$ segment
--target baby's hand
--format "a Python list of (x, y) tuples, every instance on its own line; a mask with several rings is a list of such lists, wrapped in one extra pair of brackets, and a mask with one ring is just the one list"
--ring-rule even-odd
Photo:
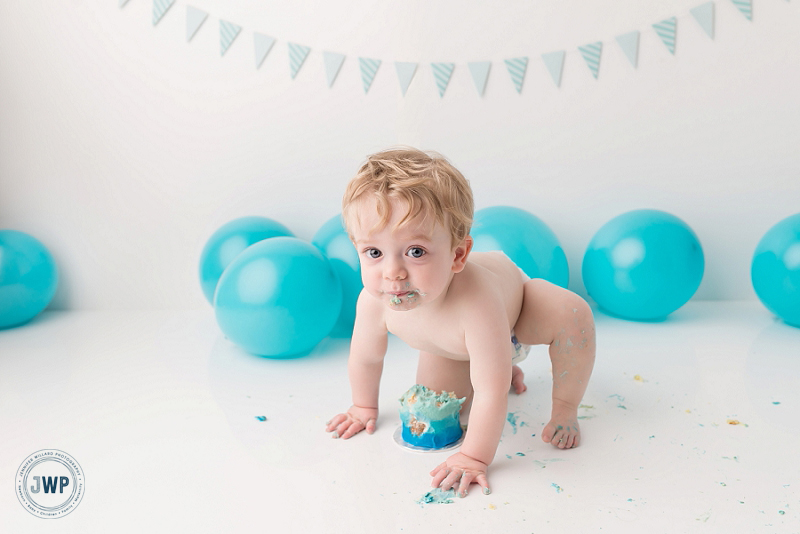
[(432, 487), (440, 487), (444, 490), (454, 488), (458, 497), (465, 497), (469, 486), (473, 482), (477, 483), (483, 488), (483, 492), (486, 496), (491, 492), (486, 475), (488, 465), (459, 452), (451, 456), (443, 463), (434, 469), (430, 474), (433, 478)]
[(365, 429), (369, 435), (375, 431), (378, 414), (378, 409), (361, 407), (353, 405), (346, 413), (337, 415), (328, 422), (326, 428), (326, 432), (333, 432), (332, 438), (340, 438), (347, 439)]

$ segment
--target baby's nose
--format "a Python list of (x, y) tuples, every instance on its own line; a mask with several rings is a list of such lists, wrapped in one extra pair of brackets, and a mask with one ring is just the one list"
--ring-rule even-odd
[(386, 266), (384, 273), (384, 278), (389, 281), (400, 280), (405, 279), (407, 275), (406, 270), (399, 263), (395, 263)]

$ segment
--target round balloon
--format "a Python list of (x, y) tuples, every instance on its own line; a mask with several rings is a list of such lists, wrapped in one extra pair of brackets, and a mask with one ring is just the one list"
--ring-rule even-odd
[(40, 313), (52, 300), (58, 284), (58, 271), (53, 257), (43, 244), (33, 237), (25, 233), (12, 230), (0, 230), (0, 328), (6, 328), (20, 325), (30, 320)]
[(201, 286), (206, 299), (213, 304), (215, 291), (220, 277), (227, 266), (247, 247), (262, 240), (279, 236), (293, 236), (292, 232), (282, 224), (268, 218), (256, 216), (250, 216), (232, 220), (215, 231), (206, 243), (201, 254), (199, 271)]
[(502, 251), (531, 278), (543, 278), (566, 289), (569, 281), (569, 269), (565, 253), (555, 234), (541, 219), (522, 209), (505, 206), (495, 206), (476, 211), (471, 232), (474, 242), (473, 251)]
[(791, 325), (800, 327), (800, 212), (779, 222), (764, 235), (758, 244), (753, 257), (751, 268), (751, 277), (753, 286), (758, 297), (769, 310)]
[(323, 224), (313, 237), (312, 242), (328, 259), (338, 276), (342, 289), (342, 306), (336, 323), (330, 335), (336, 337), (348, 337), (352, 335), (356, 312), (356, 303), (363, 286), (361, 278), (360, 265), (358, 253), (343, 226), (341, 215), (337, 215)]
[(616, 217), (600, 228), (591, 241), (584, 257), (582, 267), (583, 281), (590, 296), (607, 312), (625, 319), (649, 321), (661, 320), (687, 302), (699, 287), (704, 271), (704, 256), (698, 238), (689, 226), (680, 219), (666, 212), (655, 210), (635, 210)]
[(342, 300), (341, 288), (336, 274), (328, 261), (315, 246), (293, 237), (276, 237), (253, 244), (235, 258), (221, 276), (215, 295), (214, 307), (217, 321), (221, 329), (229, 339), (250, 353), (276, 358), (294, 357), (310, 350), (331, 332), (339, 314)]

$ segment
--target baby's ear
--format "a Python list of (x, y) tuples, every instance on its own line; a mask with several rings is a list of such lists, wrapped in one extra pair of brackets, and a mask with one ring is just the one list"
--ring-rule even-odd
[(473, 247), (473, 240), (471, 236), (467, 235), (462, 242), (455, 247), (453, 264), (451, 270), (456, 273), (460, 272), (464, 269), (468, 257)]

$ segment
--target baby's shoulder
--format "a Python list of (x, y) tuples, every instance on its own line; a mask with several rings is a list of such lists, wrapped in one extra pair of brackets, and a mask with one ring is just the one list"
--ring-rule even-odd
[(519, 269), (503, 252), (475, 252), (471, 254), (466, 266), (457, 278), (456, 292), (466, 300), (482, 302), (495, 299), (506, 300), (513, 294), (521, 290), (523, 281)]

